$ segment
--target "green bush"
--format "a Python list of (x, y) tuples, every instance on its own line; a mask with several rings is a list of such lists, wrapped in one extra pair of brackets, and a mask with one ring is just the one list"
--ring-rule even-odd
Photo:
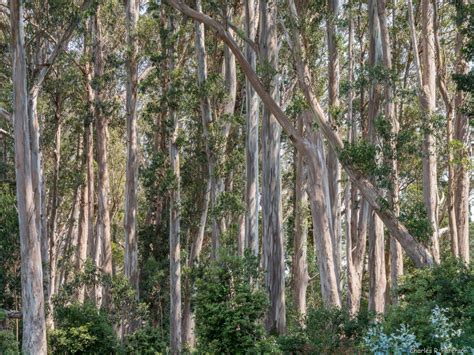
[(18, 343), (15, 336), (13, 332), (9, 330), (0, 330), (0, 354), (9, 355), (13, 355), (20, 354), (19, 349)]
[(256, 272), (257, 266), (255, 258), (249, 257), (244, 259), (234, 256), (223, 255), (219, 260), (203, 266), (198, 269), (198, 276), (196, 282), (197, 290), (195, 299), (196, 317), (196, 330), (198, 345), (198, 350), (207, 353), (266, 353), (275, 351), (276, 343), (270, 338), (266, 338), (264, 329), (262, 325), (262, 321), (267, 305), (266, 296), (262, 288), (258, 289), (252, 286), (251, 279), (257, 280), (258, 276)]
[(106, 314), (103, 310), (97, 310), (93, 304), (89, 303), (82, 304), (73, 304), (56, 308), (54, 317), (56, 324), (56, 328), (49, 333), (49, 346), (52, 353), (67, 354), (101, 353), (106, 354), (114, 353), (118, 348), (118, 343), (112, 326)]
[(147, 354), (166, 353), (168, 348), (168, 337), (163, 336), (158, 330), (158, 329), (148, 325), (147, 326), (134, 332), (133, 334), (127, 336), (124, 341), (124, 350), (126, 354)]
[(413, 331), (422, 348), (439, 348), (440, 338), (435, 336), (440, 326), (434, 320), (434, 310), (440, 310), (441, 314), (436, 317), (445, 319), (442, 323), (449, 323), (450, 328), (463, 330), (461, 334), (452, 339), (453, 346), (459, 349), (470, 347), (474, 347), (474, 274), (472, 266), (468, 267), (458, 260), (448, 259), (433, 268), (417, 269), (405, 277), (399, 288), (399, 306), (393, 308), (389, 311), (385, 321), (385, 328), (390, 334), (403, 324), (408, 325)]

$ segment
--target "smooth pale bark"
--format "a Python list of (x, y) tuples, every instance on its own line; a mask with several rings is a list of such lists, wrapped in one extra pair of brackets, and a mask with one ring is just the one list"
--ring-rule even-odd
[[(312, 148), (318, 155), (311, 160), (307, 159), (308, 169), (308, 193), (311, 209), (311, 213), (313, 224), (313, 235), (315, 251), (317, 255), (321, 292), (324, 304), (329, 307), (341, 308), (340, 291), (340, 284), (338, 276), (333, 243), (334, 239), (333, 235), (334, 231), (331, 224), (331, 212), (326, 203), (329, 199), (328, 173), (324, 158), (325, 155), (322, 136), (320, 132), (312, 132), (309, 137)], [(311, 121), (308, 113), (303, 116), (307, 118), (306, 126), (310, 127)]]
[[(303, 154), (299, 151), (295, 149), (295, 169), (294, 214), (295, 232), (293, 238), (292, 278), (292, 282), (293, 300), (297, 313), (303, 321), (307, 309), (306, 304), (306, 292), (309, 280), (307, 256), (307, 248), (308, 226), (306, 214), (308, 202), (305, 185), (304, 158)], [(298, 129), (302, 135), (304, 132), (304, 121), (303, 117), (299, 117), (298, 122)]]
[[(355, 315), (359, 312), (362, 289), (362, 279), (366, 248), (367, 232), (366, 234), (368, 211), (368, 206), (366, 202), (362, 200), (358, 200), (358, 191), (354, 184), (353, 185), (349, 179), (347, 189), (350, 189), (350, 201), (346, 206), (346, 247), (347, 269), (347, 304), (351, 315)], [(353, 53), (353, 44), (354, 40), (353, 27), (352, 10), (349, 8), (349, 32), (348, 55), (348, 70), (349, 82), (353, 81), (353, 68), (354, 64)], [(348, 105), (348, 120), (351, 125), (349, 132), (349, 140), (353, 145), (357, 138), (357, 125), (353, 111), (353, 87), (351, 86), (349, 90)]]
[(424, 138), (422, 148), (423, 174), (423, 193), (425, 208), (433, 230), (431, 237), (431, 250), (434, 262), (439, 263), (438, 213), (437, 168), (434, 137), (431, 131), (433, 128), (432, 121), (436, 106), (436, 86), (435, 57), (434, 50), (435, 46), (434, 39), (434, 14), (433, 5), (430, 0), (422, 0), (421, 4), (422, 22), (422, 38), (421, 42), (423, 50), (421, 60), (419, 56), (414, 19), (412, 0), (407, 0), (408, 8), (409, 22), (415, 66), (415, 69), (418, 85), (420, 107), (422, 111), (425, 128)]
[[(268, 108), (264, 106), (262, 124), (262, 195), (263, 231), (262, 235), (263, 241), (263, 252), (266, 288), (269, 295), (270, 306), (266, 315), (265, 324), (267, 331), (283, 335), (286, 331), (285, 294), (284, 265), (284, 259), (282, 223), (281, 179), (280, 170), (280, 142), (281, 128), (277, 121)], [(277, 7), (275, 1), (260, 0), (260, 55), (261, 65), (278, 70), (278, 58)], [(279, 88), (278, 75), (267, 74), (265, 79), (267, 89), (271, 94), (273, 100), (279, 101)]]
[[(58, 189), (60, 168), (61, 148), (61, 131), (62, 127), (61, 116), (61, 95), (57, 94), (55, 100), (55, 129), (54, 133), (55, 139), (53, 179), (51, 194), (51, 205), (49, 219), (49, 225), (47, 229), (48, 233), (49, 243), (48, 242), (49, 254), (48, 259), (53, 259), (56, 234), (57, 224), (57, 211), (59, 203)], [(49, 311), (47, 314), (47, 323), (49, 328), (54, 328), (53, 317), (53, 309), (52, 298), (54, 290), (54, 285), (52, 271), (53, 269), (52, 264), (48, 264), (49, 272), (44, 275), (50, 277), (48, 284), (48, 290), (45, 295), (45, 297), (49, 306)]]
[[(259, 108), (258, 97), (254, 89), (247, 78), (245, 83), (246, 97), (246, 161), (246, 193), (245, 197), (246, 205), (246, 222), (245, 247), (250, 250), (253, 255), (258, 256), (259, 248), (258, 221), (259, 196), (258, 171), (259, 159), (258, 140), (258, 118)], [(244, 2), (245, 10), (245, 33), (248, 39), (255, 42), (258, 24), (258, 0), (248, 0)], [(250, 44), (246, 43), (245, 52), (246, 60), (254, 71), (256, 71), (256, 53)]]
[[(389, 195), (389, 203), (395, 215), (399, 217), (399, 185), (398, 162), (396, 158), (396, 139), (399, 132), (399, 123), (395, 114), (394, 91), (394, 84), (390, 79), (384, 86), (384, 114), (385, 118), (390, 124), (390, 136), (388, 141), (383, 144), (388, 144), (392, 153), (392, 157), (388, 159), (391, 170), (389, 178), (390, 182)], [(403, 258), (401, 244), (392, 236), (390, 236), (390, 294), (392, 303), (397, 304), (398, 279), (403, 273)], [(380, 28), (382, 51), (382, 62), (387, 72), (392, 72), (392, 53), (386, 14), (386, 0), (377, 0), (376, 2)]]
[[(95, 260), (98, 267), (101, 272), (111, 275), (113, 270), (112, 265), (112, 256), (110, 226), (109, 197), (110, 187), (108, 165), (108, 154), (107, 150), (108, 132), (108, 120), (103, 111), (103, 103), (104, 99), (103, 86), (104, 86), (103, 79), (104, 70), (102, 29), (100, 17), (100, 7), (98, 7), (93, 19), (92, 30), (93, 50), (94, 72), (94, 79), (97, 83), (94, 89), (94, 114), (96, 129), (96, 144), (97, 152), (96, 156), (98, 168), (97, 190), (98, 194), (97, 238)], [(110, 296), (107, 288), (98, 287), (96, 295), (97, 299), (97, 304), (108, 307), (110, 303)]]
[(126, 100), (127, 122), (127, 159), (126, 176), (125, 199), (125, 217), (124, 221), (125, 239), (125, 274), (130, 284), (136, 293), (137, 300), (139, 296), (139, 275), (138, 260), (137, 211), (138, 168), (137, 126), (137, 111), (138, 57), (138, 48), (137, 27), (139, 12), (139, 0), (126, 0), (126, 21), (128, 53), (127, 64), (127, 77)]
[[(370, 207), (368, 224), (369, 234), (369, 259), (368, 263), (369, 275), (369, 310), (379, 314), (384, 312), (385, 306), (386, 277), (384, 243), (384, 232), (383, 225), (379, 217), (375, 213)], [(375, 67), (382, 64), (383, 51), (382, 46), (382, 36), (380, 22), (377, 9), (377, 0), (370, 0), (368, 5), (369, 11), (369, 30), (370, 34), (369, 39), (369, 65)], [(368, 138), (371, 143), (375, 145), (379, 141), (375, 130), (376, 120), (380, 116), (381, 97), (382, 87), (380, 81), (374, 80), (370, 83), (369, 96), (368, 133)]]
[(13, 104), (14, 109), (13, 113), (15, 144), (15, 165), (18, 212), (20, 237), (21, 259), (22, 316), (23, 329), (22, 352), (26, 354), (47, 354), (46, 327), (44, 309), (43, 277), (42, 270), (41, 248), (35, 215), (35, 206), (31, 168), (31, 160), (28, 107), (27, 78), (27, 73), (25, 53), (25, 37), (23, 17), (24, 8), (22, 0), (11, 0), (10, 6), (11, 34), (12, 38)]
[[(233, 52), (243, 72), (249, 80), (264, 104), (279, 122), (296, 148), (302, 150), (308, 159), (316, 159), (316, 154), (308, 140), (300, 136), (289, 119), (267, 91), (231, 36), (221, 24), (205, 14), (195, 11), (179, 0), (167, 0), (168, 4), (190, 17), (211, 27), (218, 38), (225, 42)], [(357, 187), (363, 196), (381, 218), (387, 228), (397, 239), (418, 268), (432, 265), (432, 258), (428, 250), (416, 241), (409, 233), (407, 229), (395, 216), (390, 210), (383, 208), (380, 202), (382, 198), (380, 193), (362, 172), (348, 162), (341, 162), (351, 180)], [(331, 148), (340, 151), (344, 148), (342, 140), (331, 128), (324, 113), (321, 108), (317, 99), (311, 89), (311, 75), (307, 67), (303, 62), (299, 42), (299, 32), (292, 27), (292, 29), (296, 34), (297, 45), (293, 47), (294, 62), (297, 69), (299, 84), (313, 113), (313, 117), (320, 127)]]
[[(465, 104), (466, 98), (466, 93), (458, 90), (455, 96), (455, 121), (454, 128), (455, 139), (463, 146), (460, 150), (460, 156), (456, 157), (460, 162), (454, 172), (455, 196), (455, 208), (458, 243), (459, 257), (468, 265), (470, 261), (469, 238), (469, 209), (471, 152), (470, 130), (469, 119), (468, 115), (462, 109)], [(456, 74), (467, 74), (469, 67), (463, 56), (462, 49), (465, 41), (463, 33), (458, 32), (456, 39)], [(467, 1), (465, 0), (461, 3), (466, 7)]]
[[(447, 152), (448, 182), (447, 207), (451, 251), (454, 257), (459, 257), (459, 248), (458, 231), (455, 206), (455, 188), (456, 184), (453, 149), (454, 129), (453, 125), (454, 107), (454, 100), (448, 93), (446, 81), (446, 66), (443, 59), (439, 39), (439, 21), (437, 5), (435, 3), (434, 12), (435, 16), (434, 31), (435, 41), (436, 59), (437, 75), (436, 77), (437, 87), (440, 93), (444, 103), (446, 114), (446, 140), (448, 149)], [(442, 234), (442, 230), (440, 228), (439, 237), (441, 238)]]
[[(169, 147), (169, 155), (171, 171), (174, 178), (174, 182), (170, 194), (170, 222), (169, 229), (170, 275), (170, 353), (175, 354), (180, 353), (182, 340), (181, 336), (182, 332), (181, 303), (181, 278), (180, 255), (180, 160), (179, 149), (177, 142), (179, 127), (179, 122), (176, 113), (173, 108), (169, 108), (169, 117), (171, 125), (171, 131)], [(173, 44), (169, 51), (169, 71), (173, 73), (175, 62)], [(174, 31), (173, 19), (170, 17), (169, 24), (170, 32)], [(171, 80), (169, 89), (171, 92), (173, 84)]]
[(423, 192), (425, 205), (429, 219), (433, 229), (431, 240), (433, 257), (436, 262), (440, 262), (440, 256), (438, 232), (438, 198), (437, 175), (437, 160), (435, 148), (435, 138), (431, 131), (433, 128), (432, 119), (436, 109), (436, 72), (434, 46), (434, 12), (432, 0), (421, 0), (422, 24), (422, 47), (423, 49), (421, 62), (422, 64), (422, 74), (423, 86), (426, 92), (426, 101), (423, 100), (427, 129), (424, 135), (423, 150)]
[[(340, 79), (339, 68), (339, 51), (337, 47), (337, 23), (340, 7), (339, 0), (328, 0), (328, 18), (326, 22), (327, 30), (328, 62), (328, 98), (329, 110), (328, 119), (334, 130), (338, 131), (337, 114), (340, 105), (339, 100), (339, 83)], [(341, 266), (341, 262), (340, 247), (342, 235), (341, 216), (341, 206), (340, 189), (341, 171), (337, 153), (333, 150), (329, 149), (327, 155), (327, 165), (329, 185), (331, 209), (331, 219), (332, 227), (334, 231), (333, 235), (334, 255), (335, 260), (337, 277), (339, 278)]]

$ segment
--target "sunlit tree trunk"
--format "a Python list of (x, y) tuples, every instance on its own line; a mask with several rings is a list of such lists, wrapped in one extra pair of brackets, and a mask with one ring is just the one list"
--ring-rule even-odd
[[(258, 230), (259, 185), (258, 182), (258, 116), (259, 110), (258, 97), (248, 79), (246, 79), (245, 87), (246, 91), (246, 117), (247, 121), (246, 150), (246, 226), (245, 247), (250, 250), (253, 255), (258, 256), (259, 249)], [(248, 0), (244, 2), (245, 10), (245, 31), (246, 35), (250, 40), (255, 41), (258, 24), (258, 0)], [(254, 70), (256, 70), (256, 56), (255, 49), (247, 43), (245, 49), (246, 59)]]
[[(262, 190), (263, 232), (263, 250), (264, 266), (266, 273), (266, 285), (270, 300), (270, 304), (265, 323), (267, 331), (274, 331), (281, 335), (286, 332), (284, 260), (282, 225), (282, 214), (280, 160), (280, 143), (281, 127), (268, 109), (263, 108), (262, 133)], [(272, 1), (260, 0), (260, 46), (261, 64), (277, 70), (278, 66), (278, 56), (277, 9), (276, 2)], [(278, 101), (279, 93), (278, 76), (271, 73), (265, 79), (267, 88), (274, 100)]]
[[(392, 156), (388, 160), (391, 170), (389, 178), (390, 183), (389, 192), (389, 202), (395, 216), (399, 217), (399, 185), (398, 162), (396, 158), (396, 141), (399, 130), (399, 123), (395, 114), (394, 91), (394, 84), (391, 79), (384, 86), (384, 114), (385, 118), (390, 124), (390, 136), (387, 142), (383, 143), (389, 145)], [(392, 236), (390, 236), (390, 294), (392, 303), (397, 303), (398, 278), (403, 274), (403, 258), (401, 244)], [(388, 73), (392, 71), (392, 53), (386, 14), (386, 0), (377, 0), (377, 9), (380, 25), (380, 29), (382, 49), (382, 58), (383, 64)]]
[(138, 65), (138, 49), (137, 26), (139, 11), (139, 0), (127, 0), (126, 5), (126, 19), (128, 52), (127, 69), (128, 75), (127, 82), (126, 99), (127, 121), (127, 157), (125, 203), (125, 218), (124, 222), (125, 236), (125, 274), (136, 293), (137, 300), (138, 299), (139, 285), (138, 253), (137, 228), (137, 199), (138, 177), (138, 158), (137, 135), (137, 87), (138, 79), (137, 75)]
[(27, 80), (27, 73), (25, 53), (25, 38), (23, 16), (23, 2), (19, 0), (10, 0), (11, 34), (12, 38), (13, 104), (14, 108), (13, 113), (15, 145), (15, 167), (21, 255), (22, 320), (23, 326), (22, 352), (26, 354), (47, 354), (46, 331), (44, 308), (43, 277), (40, 240), (36, 224), (35, 207), (31, 165), (30, 136), (29, 128)]
[[(110, 184), (109, 179), (107, 146), (108, 138), (108, 120), (103, 111), (104, 98), (103, 89), (104, 85), (103, 78), (104, 70), (102, 28), (100, 16), (100, 7), (98, 7), (94, 16), (92, 29), (94, 72), (95, 87), (94, 100), (94, 112), (96, 128), (96, 138), (98, 173), (98, 214), (97, 227), (96, 264), (102, 272), (112, 275), (112, 261), (111, 240), (110, 223), (109, 200)], [(110, 301), (110, 296), (106, 287), (95, 295), (98, 297), (98, 304), (108, 307)]]

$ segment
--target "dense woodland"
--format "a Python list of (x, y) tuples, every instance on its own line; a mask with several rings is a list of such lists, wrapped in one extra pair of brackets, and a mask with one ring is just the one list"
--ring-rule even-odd
[(306, 354), (345, 353), (474, 352), (474, 271), (470, 263), (473, 246), (474, 221), (470, 215), (472, 169), (470, 123), (474, 113), (474, 5), (467, 0), (185, 0), (0, 0), (0, 354), (302, 353)]

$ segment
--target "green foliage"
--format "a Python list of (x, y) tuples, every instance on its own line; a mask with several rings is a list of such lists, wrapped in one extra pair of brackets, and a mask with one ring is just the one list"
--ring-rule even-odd
[(168, 337), (160, 333), (158, 329), (151, 326), (152, 325), (148, 325), (143, 328), (136, 331), (132, 334), (127, 336), (124, 341), (124, 352), (127, 354), (147, 354), (166, 353), (168, 348)]
[(417, 240), (427, 245), (429, 245), (432, 232), (432, 228), (422, 197), (419, 192), (409, 193), (409, 196), (403, 199), (400, 214), (400, 221), (405, 225), (412, 236)]
[(195, 298), (196, 316), (196, 330), (198, 342), (198, 349), (208, 353), (240, 353), (268, 351), (273, 347), (271, 339), (267, 339), (261, 322), (267, 305), (266, 295), (262, 289), (257, 289), (251, 284), (258, 278), (256, 260), (251, 255), (243, 259), (236, 256), (222, 255), (221, 259), (199, 267), (196, 284), (197, 290)]
[(56, 328), (49, 333), (49, 344), (50, 348), (53, 353), (69, 354), (86, 353), (102, 353), (107, 354), (114, 353), (118, 348), (117, 340), (112, 326), (105, 311), (96, 309), (94, 305), (87, 302), (83, 305), (75, 303), (62, 307), (58, 307), (55, 311)]
[(355, 317), (351, 317), (346, 307), (341, 309), (320, 307), (308, 310), (304, 329), (298, 328), (289, 335), (278, 338), (281, 349), (286, 353), (311, 353), (320, 354), (348, 352), (354, 352), (360, 339), (366, 332), (373, 317), (362, 308), (360, 313)]
[(19, 345), (13, 332), (9, 330), (0, 330), (0, 354), (9, 355), (13, 355), (20, 354), (19, 349)]
[(434, 325), (441, 322), (432, 322), (433, 310), (437, 307), (443, 310), (443, 316), (450, 321), (452, 329), (462, 329), (462, 334), (452, 340), (453, 346), (460, 348), (470, 347), (474, 346), (474, 272), (472, 266), (468, 267), (458, 260), (449, 259), (432, 268), (418, 269), (407, 275), (399, 287), (400, 305), (390, 310), (385, 322), (385, 328), (391, 333), (402, 324), (408, 325), (414, 332), (422, 347), (439, 347), (440, 339), (432, 336), (441, 328)]
[(340, 157), (341, 161), (347, 164), (352, 166), (358, 170), (362, 173), (366, 175), (372, 175), (377, 168), (376, 159), (376, 147), (365, 139), (361, 139), (355, 143), (351, 144), (347, 142), (345, 143), (344, 148), (340, 153)]

